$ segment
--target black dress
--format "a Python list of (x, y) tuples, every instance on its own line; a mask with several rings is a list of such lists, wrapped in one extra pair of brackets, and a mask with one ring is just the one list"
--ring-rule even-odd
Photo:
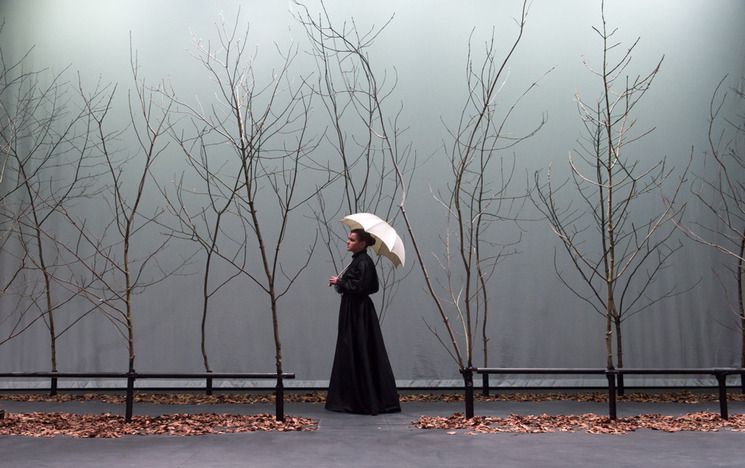
[(400, 411), (399, 399), (392, 370), (386, 352), (375, 307), (368, 295), (378, 291), (379, 285), (374, 263), (364, 250), (353, 255), (353, 260), (336, 284), (336, 290), (342, 294), (339, 316), (337, 342), (326, 404), (328, 410), (372, 415)]

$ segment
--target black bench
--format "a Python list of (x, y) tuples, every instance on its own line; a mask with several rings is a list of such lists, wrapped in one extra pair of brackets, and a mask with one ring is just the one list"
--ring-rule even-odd
[(728, 419), (728, 411), (726, 385), (726, 379), (728, 375), (745, 375), (745, 368), (623, 368), (617, 369), (595, 368), (473, 368), (460, 370), (464, 377), (465, 391), (466, 418), (470, 418), (474, 416), (473, 403), (473, 373), (485, 375), (498, 374), (506, 375), (531, 374), (549, 375), (553, 374), (574, 375), (605, 375), (608, 383), (607, 387), (608, 391), (609, 417), (613, 420), (617, 419), (616, 383), (618, 376), (629, 375), (713, 375), (717, 380), (721, 418)]
[(134, 398), (134, 384), (136, 380), (153, 379), (207, 379), (211, 380), (232, 379), (250, 380), (255, 379), (276, 379), (275, 392), (275, 415), (278, 421), (284, 421), (284, 379), (295, 379), (295, 373), (221, 373), (213, 372), (191, 373), (166, 373), (144, 372), (117, 373), (107, 372), (92, 373), (82, 372), (36, 372), (26, 373), (18, 372), (16, 373), (0, 373), (0, 378), (79, 378), (102, 379), (126, 379), (127, 383), (126, 388), (125, 421), (130, 422), (132, 418)]

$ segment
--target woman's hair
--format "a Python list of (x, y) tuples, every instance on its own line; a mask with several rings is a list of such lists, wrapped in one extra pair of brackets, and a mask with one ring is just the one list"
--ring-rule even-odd
[(363, 229), (354, 229), (349, 232), (356, 235), (358, 240), (365, 242), (367, 247), (375, 245), (376, 240), (374, 237)]

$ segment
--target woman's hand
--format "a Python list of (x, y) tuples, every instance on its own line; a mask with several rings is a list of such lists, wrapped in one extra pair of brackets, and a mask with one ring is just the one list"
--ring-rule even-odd
[(338, 281), (338, 277), (336, 276), (332, 276), (329, 278), (328, 285), (329, 286), (336, 285)]

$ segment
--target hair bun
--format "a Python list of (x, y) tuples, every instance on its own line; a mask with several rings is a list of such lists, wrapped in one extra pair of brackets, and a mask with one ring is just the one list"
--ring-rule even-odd
[(363, 240), (366, 244), (367, 247), (372, 246), (375, 244), (376, 240), (371, 234), (366, 231), (363, 230), (360, 234), (361, 234), (360, 240)]
[(369, 233), (363, 229), (358, 228), (350, 231), (352, 233), (356, 234), (359, 241), (364, 241), (367, 247), (375, 245), (377, 239)]

